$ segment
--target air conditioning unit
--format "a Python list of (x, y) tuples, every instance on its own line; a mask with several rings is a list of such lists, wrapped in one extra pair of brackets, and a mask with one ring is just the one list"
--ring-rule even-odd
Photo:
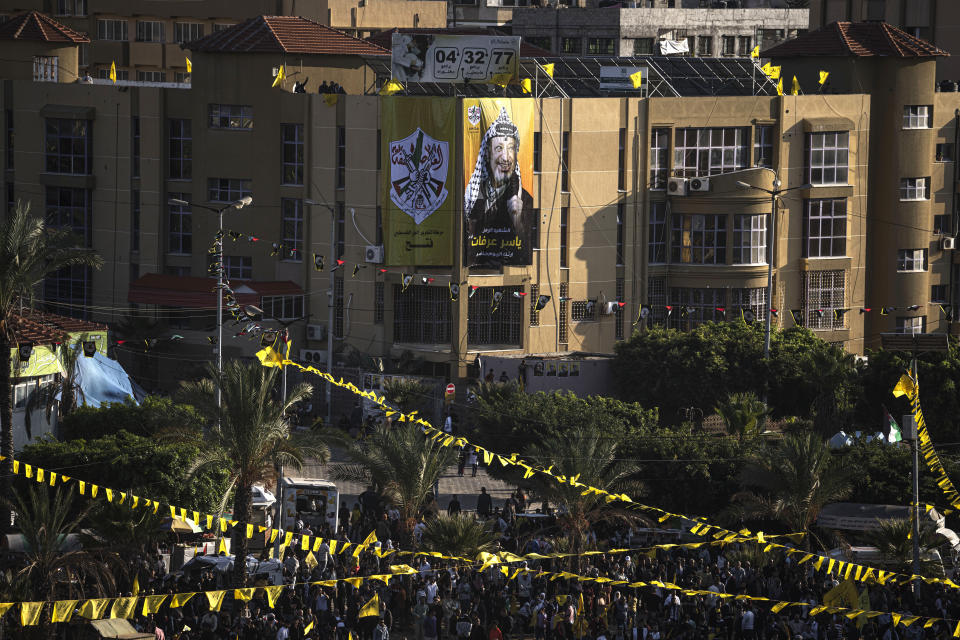
[(956, 239), (950, 236), (944, 236), (940, 238), (940, 248), (943, 250), (950, 250), (955, 249)]
[(613, 315), (617, 313), (620, 308), (619, 304), (615, 301), (608, 301), (601, 306), (601, 313), (604, 315)]
[(317, 364), (326, 364), (327, 355), (325, 350), (300, 349), (300, 361), (308, 365)]
[(679, 196), (683, 196), (687, 195), (687, 188), (688, 180), (685, 178), (676, 178), (672, 177), (668, 179), (667, 192), (672, 195)]
[(698, 178), (689, 178), (688, 185), (688, 192), (708, 192), (710, 189), (710, 178)]
[(326, 339), (326, 326), (322, 324), (307, 324), (307, 340), (321, 341)]
[(384, 249), (383, 245), (367, 245), (365, 249), (365, 261), (368, 263), (382, 264), (384, 261)]

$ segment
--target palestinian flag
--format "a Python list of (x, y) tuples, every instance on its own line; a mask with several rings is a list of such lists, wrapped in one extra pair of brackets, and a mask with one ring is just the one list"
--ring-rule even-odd
[(884, 417), (887, 422), (889, 427), (888, 442), (893, 443), (902, 441), (902, 433), (896, 421), (889, 413), (885, 407), (883, 407)]

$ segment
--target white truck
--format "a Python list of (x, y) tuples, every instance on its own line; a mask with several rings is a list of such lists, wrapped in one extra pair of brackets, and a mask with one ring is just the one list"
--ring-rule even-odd
[(338, 526), (339, 506), (339, 493), (336, 485), (328, 480), (285, 476), (281, 480), (279, 499), (281, 503), (279, 527), (288, 531), (294, 531), (298, 517), (318, 536), (323, 529), (323, 525), (328, 524), (331, 532), (335, 535)]

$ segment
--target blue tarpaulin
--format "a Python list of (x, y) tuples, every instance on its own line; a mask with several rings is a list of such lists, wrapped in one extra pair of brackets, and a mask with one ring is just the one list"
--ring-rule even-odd
[(141, 388), (133, 382), (118, 362), (110, 359), (98, 351), (91, 357), (81, 355), (76, 360), (76, 382), (81, 391), (77, 400), (79, 404), (94, 407), (100, 407), (102, 403), (114, 402), (123, 403), (129, 397), (136, 405), (145, 394)]

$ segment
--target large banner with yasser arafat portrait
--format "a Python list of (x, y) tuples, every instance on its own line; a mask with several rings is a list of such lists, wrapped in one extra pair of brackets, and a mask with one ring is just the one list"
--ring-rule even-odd
[(452, 265), (454, 223), (458, 210), (455, 185), (456, 99), (433, 97), (391, 97), (381, 97), (382, 166), (386, 189), (384, 222), (386, 263), (392, 266), (437, 265)]
[(532, 261), (532, 242), (537, 223), (532, 197), (533, 169), (534, 99), (483, 98), (479, 99), (464, 99), (462, 103), (464, 184), (463, 211), (466, 264), (473, 267), (496, 269), (506, 265), (530, 265)]

